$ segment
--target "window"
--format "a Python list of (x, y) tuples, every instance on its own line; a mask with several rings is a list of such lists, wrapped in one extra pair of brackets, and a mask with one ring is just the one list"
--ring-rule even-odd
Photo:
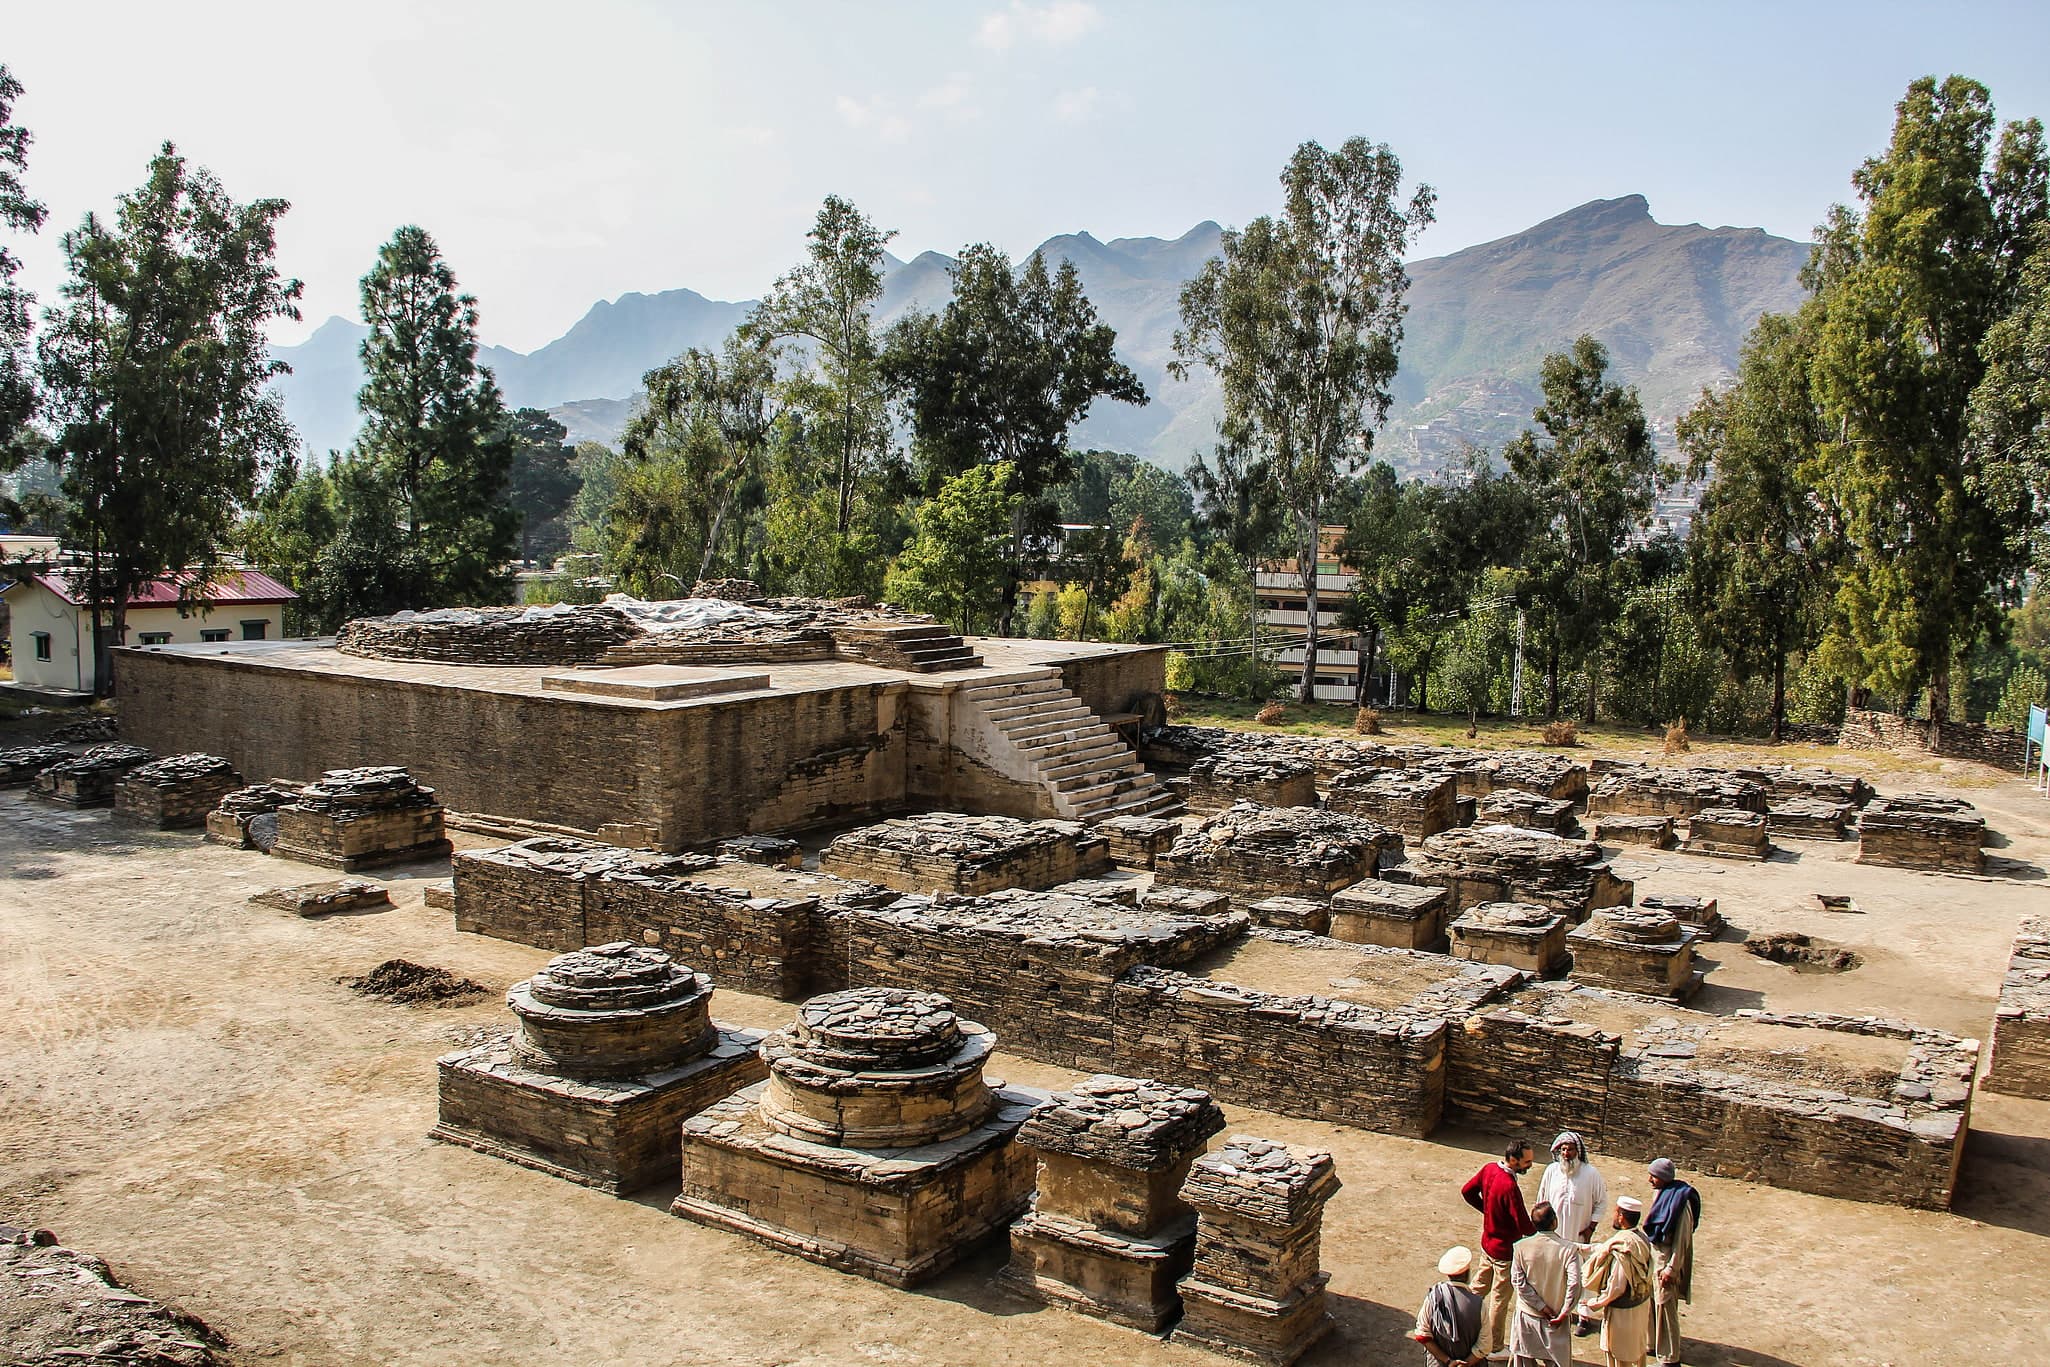
[(169, 632), (142, 632), (140, 636), (140, 645), (147, 646), (168, 645), (171, 639)]
[(34, 644), (34, 658), (39, 661), (48, 661), (52, 660), (51, 634), (46, 632), (36, 632), (31, 634)]
[(230, 638), (230, 632), (226, 629), (203, 629), (200, 633), (200, 638), (203, 643), (227, 642)]
[(242, 634), (242, 639), (246, 641), (265, 640), (269, 623), (267, 619), (243, 620), (241, 624)]

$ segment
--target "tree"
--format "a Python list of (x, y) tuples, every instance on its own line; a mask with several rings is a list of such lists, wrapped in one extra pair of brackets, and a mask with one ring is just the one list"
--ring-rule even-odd
[(503, 602), (511, 593), (507, 563), (517, 546), (519, 518), (507, 500), (514, 451), (513, 428), (490, 370), (477, 365), (477, 306), (473, 296), (457, 293), (456, 277), (425, 230), (409, 224), (396, 231), (361, 284), (361, 308), (370, 332), (360, 347), (366, 381), (357, 398), (364, 420), (354, 445), (367, 477), (355, 487), (367, 494), (370, 480), (382, 484), (390, 496), (369, 498), (370, 503), (390, 502), (404, 528), (412, 579), (396, 585), (404, 607)]
[(1384, 634), (1407, 621), (1412, 600), (1418, 595), (1427, 566), (1432, 508), (1430, 491), (1421, 483), (1400, 481), (1389, 464), (1375, 461), (1367, 470), (1351, 523), (1340, 545), (1340, 560), (1354, 576), (1353, 594), (1338, 614), (1343, 625), (1363, 634), (1366, 641), (1356, 681), (1355, 706), (1367, 706), (1372, 700), (1369, 692)]
[[(1989, 329), (1981, 349), (1986, 371), (1971, 396), (1968, 415), (1972, 461), (1988, 478), (2007, 482), (1995, 495), (2012, 509), (2026, 496), (2036, 509), (2050, 507), (2050, 225), (2038, 225), (2017, 282), (2016, 297), (2009, 313)], [(2038, 576), (2050, 571), (2050, 541), (2031, 517), (2012, 520), (2009, 527), (2027, 539), (2031, 563)]]
[[(621, 447), (632, 472), (621, 479), (619, 495), (609, 510), (605, 534), (619, 558), (608, 556), (608, 568), (631, 565), (645, 592), (653, 588), (648, 575), (667, 575), (687, 590), (686, 570), (699, 580), (709, 577), (730, 531), (739, 530), (745, 518), (734, 516), (762, 503), (762, 464), (780, 412), (775, 383), (776, 351), (736, 333), (715, 353), (697, 347), (643, 377), (647, 403), (626, 428)], [(744, 555), (729, 554), (727, 569), (745, 571)]]
[[(29, 342), (34, 295), (15, 282), (21, 264), (4, 242), (0, 242), (0, 475), (19, 467), (29, 454), (21, 440), (36, 403)], [(29, 197), (23, 182), (31, 136), (28, 130), (12, 122), (12, 106), (22, 93), (22, 86), (4, 65), (0, 65), (0, 227), (27, 234), (38, 231), (46, 218), (45, 206)], [(0, 498), (0, 514), (18, 515), (18, 510), (9, 510)]]
[(1915, 80), (1899, 104), (1890, 146), (1852, 175), (1861, 208), (1833, 207), (1805, 276), (1822, 316), (1810, 375), (1827, 436), (1813, 463), (1814, 477), (1842, 521), (1847, 554), (1818, 656), (1856, 689), (1909, 698), (1926, 688), (1932, 731), (1948, 711), (1953, 663), (1982, 632), (1999, 632), (2023, 562), (2023, 540), (2014, 532), (2031, 521), (2023, 483), (2005, 467), (2010, 455), (1970, 441), (1967, 407), (1987, 368), (1983, 342), (2015, 302), (2045, 215), (2047, 167), (2040, 123), (2008, 123), (1995, 142), (1989, 92), (1975, 81), (1956, 76)]
[(1008, 565), (1007, 543), (1020, 495), (1014, 491), (1015, 472), (1000, 463), (972, 467), (946, 481), (918, 510), (918, 531), (889, 574), (886, 591), (892, 601), (951, 620), (962, 634), (972, 634), (976, 626), (1001, 609)]
[(896, 233), (880, 231), (848, 201), (828, 195), (808, 236), (808, 261), (777, 280), (743, 325), (743, 337), (768, 344), (797, 338), (809, 344), (816, 377), (808, 369), (792, 398), (828, 429), (826, 441), (834, 452), (835, 530), (843, 538), (850, 532), (859, 485), (890, 453), (890, 433), (880, 355), (872, 325), (873, 308), (882, 295), (885, 246)]
[(113, 686), (110, 647), (124, 637), (128, 598), (143, 584), (177, 571), (183, 593), (197, 594), (229, 537), (239, 505), (252, 498), (262, 468), (292, 449), (296, 439), (269, 381), (289, 368), (269, 355), (265, 330), (274, 319), (297, 319), (300, 284), (280, 277), (274, 265), (276, 223), (289, 206), (278, 199), (236, 205), (209, 172), (189, 167), (168, 142), (152, 160), (143, 186), (120, 198), (113, 224), (90, 214), (62, 239), (68, 270), (62, 306), (47, 313), (38, 355), (41, 381), (73, 512), (70, 530), (88, 556), (87, 590), (93, 607), (96, 677), (103, 692)]
[(1002, 465), (1009, 471), (1012, 517), (996, 630), (1010, 635), (1018, 589), (1032, 544), (1052, 528), (1055, 510), (1047, 495), (1075, 474), (1067, 436), (1098, 397), (1144, 405), (1148, 396), (1130, 369), (1116, 358), (1114, 329), (1100, 320), (1071, 261), (1052, 271), (1037, 253), (1015, 274), (1008, 258), (991, 244), (967, 247), (954, 269), (949, 305), (938, 315), (918, 314), (897, 323), (888, 335), (883, 369), (903, 395), (928, 490), (979, 465)]
[(1239, 443), (1228, 438), (1215, 445), (1209, 461), (1199, 455), (1188, 470), (1188, 479), (1199, 506), (1198, 520), (1203, 528), (1226, 545), (1243, 567), (1245, 634), (1254, 666), (1240, 674), (1250, 699), (1263, 682), (1259, 661), (1257, 586), (1258, 563), (1275, 549), (1283, 533), (1285, 517), (1268, 464)]
[(1772, 680), (1771, 725), (1775, 743), (1783, 737), (1788, 657), (1813, 642), (1827, 598), (1829, 565), (1823, 509), (1806, 477), (1827, 437), (1808, 382), (1817, 312), (1811, 307), (1794, 316), (1766, 314), (1746, 341), (1735, 385), (1719, 393), (1706, 392), (1678, 426), (1689, 480), (1708, 480), (1689, 537), (1690, 598), (1709, 642), (1727, 656), (1741, 679), (1769, 669)]
[(1501, 674), (1509, 646), (1513, 614), (1510, 597), (1499, 591), (1507, 584), (1486, 585), (1446, 633), (1445, 656), (1440, 672), (1455, 705), (1467, 715), (1469, 739), (1476, 734), (1478, 717), (1489, 706), (1494, 686)]
[(289, 453), (271, 472), (237, 528), (235, 542), (242, 557), (291, 586), (300, 596), (298, 603), (287, 605), (287, 634), (332, 631), (342, 620), (323, 596), (321, 578), (323, 559), (340, 533), (342, 514), (333, 477)]
[(1412, 236), (1434, 220), (1435, 191), (1419, 186), (1405, 205), (1399, 201), (1402, 167), (1391, 149), (1355, 136), (1334, 153), (1311, 141), (1300, 146), (1281, 175), (1285, 204), (1281, 218), (1262, 217), (1223, 236), (1222, 251), (1183, 290), (1171, 373), (1184, 379), (1193, 365), (1208, 366), (1223, 384), (1225, 438), (1261, 453), (1291, 519), (1306, 602), (1306, 648), (1298, 696), (1313, 699), (1319, 622), (1318, 539), (1327, 503), (1341, 477), (1365, 460), (1393, 399), (1389, 388), (1397, 369), (1408, 278), (1402, 262)]
[(510, 416), (512, 459), (508, 481), (508, 501), (520, 520), (518, 556), (525, 562), (548, 561), (561, 552), (569, 542), (564, 517), (583, 483), (576, 465), (576, 450), (567, 442), (568, 430), (544, 410), (524, 407)]
[[(1632, 530), (1646, 522), (1662, 472), (1636, 390), (1608, 381), (1608, 350), (1591, 336), (1582, 335), (1568, 351), (1547, 356), (1541, 366), (1542, 401), (1532, 415), (1544, 434), (1527, 429), (1504, 448), (1504, 460), (1534, 506), (1538, 528), (1524, 560), (1547, 639), (1547, 716), (1558, 714), (1561, 659), (1590, 659), (1604, 624), (1614, 615), (1615, 599), (1610, 573)], [(1596, 671), (1589, 667), (1584, 717), (1592, 723), (1597, 705)]]

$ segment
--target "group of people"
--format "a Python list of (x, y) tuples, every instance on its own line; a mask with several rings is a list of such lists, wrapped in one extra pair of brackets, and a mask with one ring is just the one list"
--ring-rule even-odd
[(1572, 1367), (1574, 1337), (1598, 1333), (1608, 1367), (1643, 1367), (1649, 1357), (1662, 1367), (1681, 1364), (1680, 1303), (1690, 1300), (1694, 1234), (1701, 1217), (1701, 1197), (1667, 1158), (1648, 1165), (1651, 1206), (1630, 1195), (1611, 1196), (1578, 1133), (1557, 1136), (1538, 1186), (1536, 1204), (1527, 1208), (1519, 1181), (1535, 1164), (1532, 1144), (1515, 1142), (1466, 1182), (1460, 1194), (1483, 1216), (1478, 1254), (1462, 1246), (1448, 1250), (1437, 1265), (1442, 1278), (1425, 1297), (1412, 1337), (1423, 1346), (1433, 1367), (1474, 1367), (1506, 1361), (1514, 1367)]

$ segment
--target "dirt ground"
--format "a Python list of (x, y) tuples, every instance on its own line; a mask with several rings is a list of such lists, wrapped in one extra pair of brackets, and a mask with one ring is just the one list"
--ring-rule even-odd
[[(145, 833), (0, 793), (0, 1221), (44, 1226), (108, 1261), (127, 1284), (198, 1315), (230, 1339), (236, 1363), (350, 1367), (396, 1364), (1197, 1364), (1210, 1356), (1014, 1298), (991, 1284), (1003, 1253), (993, 1250), (917, 1293), (893, 1292), (670, 1217), (663, 1188), (621, 1201), (424, 1137), (435, 1116), (434, 1058), (505, 1018), (499, 993), (547, 959), (541, 951), (453, 932), (450, 914), (424, 908), (419, 883), (447, 870), (425, 865), (392, 880), (396, 909), (313, 921), (246, 904), (251, 892), (332, 875), (175, 836)], [(1980, 1094), (1954, 1213), (1910, 1212), (1707, 1178), (1696, 1298), (1686, 1317), (1691, 1364), (1924, 1364), (2043, 1361), (2050, 1287), (2050, 1104)], [(2050, 806), (2013, 781), (1969, 791), (2003, 833), (2018, 876), (1979, 880), (1870, 869), (1847, 862), (1854, 846), (1789, 845), (1790, 857), (1758, 866), (1630, 852), (1639, 891), (1712, 891), (1739, 928), (1804, 930), (1856, 948), (1868, 964), (1844, 975), (1800, 974), (1719, 943), (1706, 1004), (1892, 1013), (1977, 1037), (1984, 1032), (2016, 919), (2050, 910), (2041, 871), (2050, 853)], [(1417, 1142), (1230, 1107), (1232, 1129), (1330, 1148), (1345, 1186), (1327, 1211), (1323, 1249), (1341, 1330), (1310, 1363), (1414, 1364), (1422, 1355), (1403, 1338), (1442, 1248), (1478, 1235), (1456, 1189), (1501, 1138), (1448, 1132)], [(394, 1006), (357, 997), (338, 982), (396, 956), (446, 968), (494, 989), (481, 1004), (441, 1009)], [(714, 1012), (742, 1025), (781, 1025), (790, 1005), (721, 989)], [(1059, 1087), (1075, 1075), (1007, 1058), (994, 1070), (1015, 1081)], [(1814, 891), (1849, 892), (1861, 910), (1839, 915), (1813, 907)], [(1636, 1165), (1607, 1161), (1612, 1190), (1645, 1191)]]

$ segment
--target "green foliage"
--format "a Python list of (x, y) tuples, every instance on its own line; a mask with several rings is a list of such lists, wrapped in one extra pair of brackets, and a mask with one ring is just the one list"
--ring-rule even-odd
[(1057, 591), (1042, 591), (1031, 595), (1028, 605), (1025, 636), (1035, 639), (1056, 639), (1059, 634), (1059, 613)]
[(1115, 357), (1116, 331), (1101, 321), (1071, 261), (1052, 271), (1037, 253), (1016, 273), (1006, 255), (988, 243), (966, 248), (953, 270), (953, 292), (939, 315), (916, 314), (895, 324), (887, 338), (883, 372), (902, 394), (927, 490), (980, 465), (1001, 464), (1011, 472), (1013, 509), (997, 629), (1008, 632), (1030, 538), (1045, 536), (1057, 518), (1049, 492), (1075, 475), (1067, 435), (1099, 397), (1143, 405), (1148, 396), (1129, 368)]
[(1001, 604), (1007, 562), (1006, 538), (1021, 496), (1014, 491), (1015, 472), (1005, 463), (973, 467), (947, 480), (919, 510), (916, 534), (889, 573), (885, 589), (890, 599), (914, 610), (931, 613), (953, 623), (964, 634), (973, 634), (995, 616)]
[[(1537, 530), (1524, 547), (1523, 563), (1538, 627), (1546, 637), (1547, 716), (1557, 715), (1561, 669), (1577, 662), (1585, 668), (1617, 603), (1613, 568), (1631, 532), (1645, 522), (1662, 472), (1636, 391), (1608, 380), (1608, 349), (1585, 334), (1567, 351), (1547, 356), (1541, 368), (1543, 401), (1532, 415), (1543, 434), (1528, 428), (1504, 449), (1506, 464), (1534, 507)], [(1595, 689), (1586, 692), (1585, 720), (1595, 720)]]
[[(1970, 399), (1968, 415), (1972, 460), (1984, 479), (2025, 482), (2026, 489), (2005, 488), (1995, 493), (1996, 502), (2008, 508), (2018, 507), (2026, 494), (2035, 508), (2050, 507), (2050, 225), (2038, 225), (2029, 244), (2026, 264), (2020, 269), (2013, 309), (1990, 328), (1980, 349), (1986, 370)], [(2050, 537), (2024, 519), (2010, 528), (2025, 541), (2036, 573), (2050, 572)]]
[(1467, 716), (1470, 729), (1475, 726), (1481, 713), (1492, 709), (1498, 682), (1505, 676), (1513, 648), (1514, 602), (1493, 589), (1503, 586), (1508, 575), (1497, 576), (1494, 586), (1483, 582), (1481, 594), (1469, 606), (1465, 614), (1445, 632), (1444, 655), (1437, 678), (1449, 704)]
[(1314, 141), (1301, 144), (1283, 171), (1284, 207), (1280, 218), (1264, 216), (1223, 236), (1221, 253), (1184, 287), (1171, 373), (1184, 378), (1192, 366), (1206, 366), (1221, 379), (1226, 442), (1256, 454), (1288, 514), (1304, 583), (1311, 648), (1306, 653), (1298, 692), (1305, 702), (1313, 697), (1320, 601), (1315, 565), (1319, 529), (1340, 478), (1365, 459), (1392, 402), (1408, 279), (1402, 263), (1411, 237), (1434, 221), (1435, 192), (1425, 185), (1401, 202), (1402, 165), (1388, 146), (1354, 137), (1332, 153)]
[(2014, 530), (2030, 524), (2025, 482), (2003, 467), (2020, 454), (1969, 442), (1968, 405), (1986, 370), (1982, 342), (2015, 300), (2037, 227), (2044, 220), (2046, 168), (2040, 124), (2008, 124), (1995, 143), (1990, 98), (1983, 85), (1955, 76), (1914, 81), (1898, 107), (1891, 145), (1852, 176), (1862, 206), (1833, 208), (1807, 275), (1821, 314), (1811, 375), (1827, 439), (1812, 464), (1814, 481), (1841, 520), (1848, 553), (1819, 653), (1832, 670), (1859, 686), (1904, 698), (1926, 688), (1933, 720), (1940, 720), (1950, 698), (1952, 662), (1981, 632), (2000, 628), (2000, 606), (2011, 599), (2023, 549)]
[(513, 454), (508, 483), (508, 502), (520, 519), (519, 559), (546, 565), (570, 543), (565, 517), (581, 487), (575, 449), (567, 443), (567, 429), (544, 410), (524, 407), (510, 416)]
[[(30, 356), (30, 314), (35, 296), (15, 282), (21, 263), (4, 241), (0, 241), (0, 475), (17, 468), (29, 454), (20, 441), (36, 403)], [(31, 136), (27, 129), (12, 122), (12, 108), (23, 87), (4, 65), (0, 65), (0, 226), (17, 233), (35, 233), (45, 221), (46, 207), (28, 196), (23, 180)], [(0, 497), (0, 516), (19, 516), (19, 510)]]
[[(110, 613), (115, 638), (125, 629), (125, 605), (132, 589), (172, 571), (210, 572), (244, 502), (253, 497), (263, 466), (290, 451), (295, 440), (270, 381), (284, 369), (267, 351), (266, 327), (277, 318), (298, 318), (299, 283), (281, 278), (274, 265), (276, 223), (289, 206), (273, 198), (238, 206), (207, 171), (192, 169), (165, 143), (139, 189), (121, 197), (112, 224), (90, 214), (62, 239), (69, 272), (61, 306), (48, 312), (38, 354), (42, 387), (73, 513), (69, 531), (90, 558), (88, 593)], [(104, 689), (112, 683), (108, 633), (96, 631), (97, 676)]]
[(2050, 678), (2038, 666), (2025, 664), (2016, 667), (2008, 677), (1997, 702), (1986, 718), (1990, 724), (2020, 731), (2026, 729), (2029, 709), (2050, 702)]
[(286, 607), (284, 628), (288, 635), (321, 634), (334, 630), (342, 620), (324, 600), (319, 572), (320, 561), (341, 529), (342, 515), (334, 479), (290, 454), (276, 466), (236, 529), (235, 547), (247, 561), (280, 579), (300, 595), (299, 601)]
[[(343, 492), (346, 545), (334, 553), (365, 571), (368, 582), (345, 591), (353, 606), (367, 612), (507, 602), (512, 588), (507, 564), (517, 548), (520, 517), (508, 501), (517, 433), (489, 370), (477, 365), (477, 313), (475, 297), (458, 293), (455, 275), (426, 231), (410, 224), (396, 230), (361, 283), (361, 308), (371, 331), (360, 347), (366, 381), (357, 398), (363, 418)], [(356, 557), (400, 545), (404, 553), (370, 573)], [(402, 540), (371, 521), (388, 516), (396, 521)]]

